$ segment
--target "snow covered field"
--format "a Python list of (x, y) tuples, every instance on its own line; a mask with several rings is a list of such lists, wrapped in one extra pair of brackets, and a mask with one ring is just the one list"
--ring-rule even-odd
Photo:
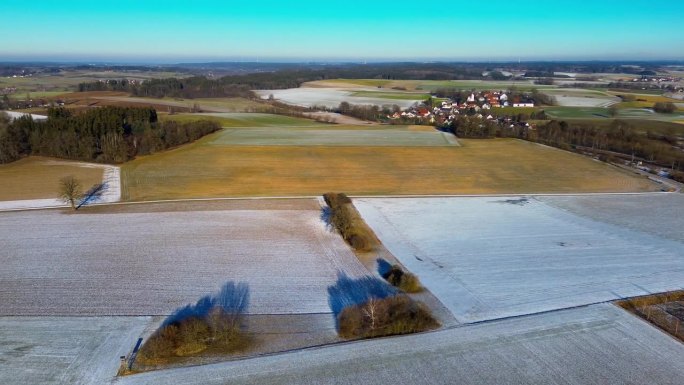
[(650, 195), (624, 195), (617, 198), (611, 195), (561, 196), (546, 196), (537, 198), (542, 202), (578, 215), (602, 222), (610, 223), (619, 226), (684, 243), (684, 237), (682, 211), (684, 207), (684, 194), (662, 194), (658, 193)]
[(622, 100), (618, 97), (601, 92), (582, 89), (559, 88), (557, 89), (552, 89), (544, 90), (544, 93), (555, 98), (558, 106), (575, 107), (607, 107), (613, 104), (619, 103)]
[[(423, 283), (451, 310), (459, 321), (470, 322), (539, 312), (682, 288), (684, 284), (684, 243), (647, 233), (579, 216), (544, 203), (545, 198), (501, 197), (476, 198), (395, 198), (355, 199), (355, 204), (388, 249), (410, 270), (418, 275)], [(641, 204), (661, 206), (657, 195), (642, 195)], [(671, 223), (681, 230), (684, 217), (671, 217)], [(642, 212), (642, 219), (636, 214), (632, 221), (655, 222)], [(611, 197), (618, 202), (626, 197), (622, 195), (615, 195)]]
[(11, 111), (0, 111), (0, 113), (4, 113), (8, 115), (11, 120), (19, 119), (20, 118), (28, 115), (29, 116), (35, 121), (47, 120), (49, 118), (46, 116), (42, 115), (25, 113), (21, 112)]
[(365, 341), (219, 364), (146, 373), (119, 379), (116, 385), (167, 385), (172, 384), (195, 385), (255, 384), (442, 384), (485, 385), (517, 384), (532, 385), (607, 384), (680, 385), (684, 374), (684, 345), (635, 317), (612, 305), (603, 304), (588, 307), (462, 327), (423, 334)]
[(133, 348), (142, 331), (150, 321), (149, 317), (9, 317), (0, 317), (0, 384), (33, 385), (100, 385), (110, 383), (117, 372), (120, 362), (119, 357), (128, 354)]
[(271, 90), (260, 90), (254, 91), (259, 95), (265, 99), (273, 95), (275, 99), (289, 104), (307, 107), (318, 106), (324, 106), (330, 108), (335, 108), (345, 101), (357, 105), (376, 105), (380, 106), (387, 105), (397, 105), (404, 109), (410, 107), (415, 103), (422, 101), (418, 98), (414, 100), (396, 99), (391, 99), (368, 97), (352, 96), (353, 92), (358, 90), (350, 90), (339, 88), (292, 88), (294, 89)]
[[(214, 292), (227, 281), (246, 281), (251, 289), (250, 314), (329, 313), (327, 287), (335, 282), (339, 270), (356, 277), (367, 272), (340, 237), (328, 231), (321, 219), (317, 201), (303, 201), (301, 209), (279, 209), (275, 202), (270, 210), (241, 209), (242, 201), (224, 202), (225, 210), (205, 211), (174, 211), (174, 204), (154, 206), (156, 212), (116, 212), (84, 211), (76, 214), (57, 210), (0, 213), (0, 239), (2, 263), (0, 267), (0, 315), (68, 315), (168, 315), (177, 308)], [(144, 206), (134, 206), (142, 211)]]

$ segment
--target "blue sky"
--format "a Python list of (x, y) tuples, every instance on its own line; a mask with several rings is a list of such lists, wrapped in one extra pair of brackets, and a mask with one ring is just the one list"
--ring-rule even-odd
[(281, 60), (466, 60), (659, 59), (684, 59), (684, 30), (680, 25), (684, 10), (684, 0), (647, 1), (639, 0), (547, 1), (509, 0), (424, 2), (418, 1), (222, 1), (126, 0), (116, 1), (78, 0), (46, 1), (0, 0), (0, 60), (40, 59), (45, 60), (60, 59), (132, 61)]

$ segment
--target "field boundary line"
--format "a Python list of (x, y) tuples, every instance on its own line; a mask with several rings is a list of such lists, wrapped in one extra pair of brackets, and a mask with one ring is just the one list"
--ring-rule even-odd
[[(454, 198), (521, 197), (555, 197), (610, 196), (623, 196), (656, 195), (679, 194), (678, 192), (656, 191), (651, 192), (609, 192), (587, 193), (509, 193), (487, 194), (433, 194), (385, 195), (349, 195), (350, 198), (371, 199), (431, 198)], [(287, 200), (319, 199), (319, 195), (304, 195), (302, 196), (232, 197), (198, 198), (193, 198), (162, 200), (98, 203), (87, 205), (91, 207), (110, 206), (138, 205), (164, 203), (200, 202), (223, 201), (232, 201)], [(55, 206), (30, 208), (30, 207), (11, 209), (0, 209), (0, 212), (11, 212), (26, 211), (59, 209), (69, 207), (65, 205), (57, 205)]]

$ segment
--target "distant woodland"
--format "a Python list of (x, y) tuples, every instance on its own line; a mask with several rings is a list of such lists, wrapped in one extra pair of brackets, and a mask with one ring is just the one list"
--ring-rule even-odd
[(341, 78), (358, 79), (456, 80), (461, 79), (482, 79), (482, 68), (468, 65), (439, 64), (425, 65), (407, 63), (409, 64), (379, 64), (363, 66), (357, 65), (334, 66), (314, 69), (305, 67), (269, 72), (260, 72), (241, 75), (230, 75), (215, 79), (198, 76), (182, 79), (173, 78), (147, 81), (140, 83), (130, 83), (125, 80), (112, 80), (105, 82), (92, 82), (79, 84), (78, 91), (126, 91), (138, 96), (167, 97), (228, 97), (233, 96), (254, 97), (250, 90), (255, 89), (282, 89), (299, 87), (302, 83), (310, 81)]
[[(540, 80), (542, 83), (546, 80), (553, 82), (552, 77), (568, 77), (559, 72), (579, 73), (578, 79), (591, 80), (595, 73), (631, 73), (636, 76), (645, 76), (655, 74), (659, 66), (668, 63), (634, 63), (630, 67), (622, 63), (602, 62), (554, 63), (546, 62), (532, 63), (520, 63), (499, 63), (495, 65), (483, 63), (387, 63), (326, 65), (316, 64), (276, 64), (243, 63), (243, 73), (214, 78), (197, 76), (181, 79), (174, 78), (146, 81), (142, 83), (130, 83), (125, 80), (112, 80), (104, 82), (92, 82), (79, 84), (79, 91), (125, 91), (139, 96), (192, 98), (197, 97), (229, 97), (233, 96), (252, 97), (250, 90), (259, 89), (279, 89), (296, 88), (305, 82), (330, 79), (439, 80), (507, 80), (515, 77), (496, 68), (505, 68), (509, 71), (524, 71), (523, 75), (517, 77), (521, 79), (540, 76), (549, 76)], [(221, 68), (230, 63), (206, 63), (185, 69), (198, 71), (198, 66), (206, 70), (221, 72)], [(611, 87), (630, 88), (633, 84), (619, 82)], [(580, 85), (576, 86), (588, 87), (592, 85)]]
[(185, 123), (171, 121), (159, 122), (155, 109), (147, 108), (102, 107), (77, 114), (62, 108), (50, 108), (47, 121), (34, 121), (28, 116), (10, 122), (4, 115), (0, 116), (0, 163), (7, 163), (29, 155), (37, 155), (107, 163), (121, 163), (140, 155), (150, 154), (193, 141), (220, 129), (220, 125), (215, 122), (205, 120)]
[(252, 92), (248, 86), (241, 84), (236, 84), (219, 80), (211, 80), (204, 77), (190, 77), (192, 78), (179, 79), (175, 78), (153, 79), (140, 83), (132, 83), (127, 80), (112, 80), (81, 83), (78, 87), (78, 92), (97, 91), (121, 91), (128, 92), (135, 96), (160, 98), (165, 97), (188, 98), (215, 97), (233, 97), (256, 98), (256, 95)]

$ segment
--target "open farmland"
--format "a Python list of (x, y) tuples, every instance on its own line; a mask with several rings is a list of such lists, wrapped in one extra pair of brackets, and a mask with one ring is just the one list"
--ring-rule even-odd
[(219, 132), (190, 145), (162, 153), (139, 158), (125, 164), (122, 169), (122, 191), (124, 200), (142, 200), (244, 196), (317, 196), (329, 191), (344, 191), (351, 194), (383, 195), (426, 194), (525, 193), (534, 192), (617, 192), (650, 191), (658, 188), (646, 179), (576, 154), (517, 140), (459, 140), (460, 146), (416, 147), (391, 147), (366, 143), (362, 146), (337, 147), (329, 146), (239, 146), (212, 144), (224, 134)]
[(329, 79), (318, 81), (308, 82), (303, 84), (302, 88), (336, 88), (351, 89), (358, 92), (355, 88), (364, 88), (376, 91), (390, 91), (395, 92), (401, 89), (405, 89), (409, 91), (434, 91), (440, 89), (488, 90), (497, 89), (504, 90), (514, 88), (521, 90), (542, 89), (550, 89), (556, 87), (552, 85), (535, 85), (532, 80), (518, 81), (499, 81), (477, 80), (394, 80), (372, 79)]
[(39, 157), (29, 157), (8, 164), (0, 165), (0, 201), (43, 199), (51, 199), (58, 198), (59, 192), (59, 182), (61, 178), (72, 175), (79, 179), (86, 189), (95, 184), (102, 183), (104, 170), (107, 166)]
[(682, 214), (676, 209), (684, 207), (684, 194), (662, 194), (657, 196), (623, 195), (617, 200), (615, 196), (607, 195), (563, 196), (543, 196), (536, 199), (552, 206), (582, 217), (619, 226), (684, 243), (684, 233), (682, 229)]
[(159, 116), (163, 120), (173, 120), (181, 122), (192, 121), (196, 121), (200, 119), (207, 119), (216, 121), (223, 127), (236, 127), (240, 128), (245, 127), (300, 127), (325, 125), (309, 119), (280, 115), (257, 113), (196, 113), (192, 114), (177, 114), (171, 115), (165, 114)]
[(63, 93), (58, 97), (69, 109), (78, 109), (107, 106), (146, 107), (156, 108), (161, 114), (173, 110), (177, 112), (190, 112), (197, 104), (202, 111), (211, 112), (227, 113), (255, 111), (271, 107), (262, 102), (243, 98), (202, 98), (188, 99), (167, 97), (163, 98), (139, 97), (130, 96), (125, 92), (103, 91), (92, 91), (88, 92), (79, 92)]
[(544, 94), (554, 97), (559, 106), (576, 107), (607, 107), (613, 104), (619, 103), (621, 99), (613, 95), (599, 91), (580, 89), (561, 88), (557, 89), (548, 89), (544, 91)]
[(504, 320), (416, 335), (364, 341), (201, 367), (175, 369), (120, 378), (116, 385), (164, 385), (173, 383), (190, 385), (279, 384), (291, 383), (306, 384), (453, 384), (476, 385), (525, 384), (546, 385), (591, 384), (642, 384), (679, 385), (684, 377), (684, 345), (613, 305), (603, 304), (589, 307)]
[(644, 120), (670, 122), (684, 119), (684, 114), (677, 112), (672, 114), (658, 113), (649, 108), (637, 108), (621, 107), (617, 109), (617, 115), (614, 117), (610, 115), (608, 108), (600, 107), (571, 107), (555, 106), (544, 108), (545, 113), (550, 117), (556, 119), (596, 119), (600, 120), (613, 118), (631, 120)]
[(544, 108), (545, 113), (551, 118), (558, 119), (607, 119), (611, 117), (607, 108), (599, 107), (571, 107), (555, 106), (553, 107), (548, 107)]
[(424, 100), (428, 99), (432, 95), (423, 93), (419, 94), (406, 92), (393, 92), (363, 91), (356, 91), (352, 93), (352, 96), (357, 97), (361, 97), (378, 98), (387, 99), (410, 100), (414, 101), (417, 100)]
[(406, 93), (406, 98), (399, 98), (397, 92), (390, 96), (383, 94), (363, 94), (359, 97), (358, 91), (353, 91), (341, 88), (299, 88), (276, 90), (257, 90), (255, 92), (265, 99), (272, 95), (275, 99), (288, 104), (307, 107), (320, 106), (324, 106), (330, 108), (336, 108), (343, 102), (358, 105), (376, 105), (380, 106), (389, 105), (397, 105), (402, 108), (407, 108), (418, 102), (425, 100), (421, 94), (410, 94)]
[[(150, 106), (162, 111), (172, 108), (177, 108), (185, 111), (189, 111), (197, 104), (202, 111), (233, 113), (236, 112), (246, 112), (266, 107), (263, 103), (243, 98), (201, 98), (191, 99), (169, 98), (152, 98), (140, 97), (118, 96), (108, 96), (94, 96), (89, 99), (89, 104), (94, 102), (100, 105), (115, 105), (139, 107), (142, 106)], [(77, 98), (80, 93), (70, 94)]]
[(100, 385), (110, 383), (117, 372), (120, 362), (119, 357), (129, 353), (146, 326), (150, 321), (150, 317), (0, 317), (0, 383), (8, 384), (73, 385)]
[(190, 75), (181, 73), (162, 71), (140, 71), (136, 70), (116, 71), (97, 71), (84, 69), (86, 70), (68, 70), (53, 74), (40, 74), (35, 76), (19, 77), (0, 77), (0, 89), (6, 87), (17, 87), (16, 95), (20, 98), (24, 99), (27, 93), (31, 93), (32, 98), (35, 91), (36, 95), (48, 92), (53, 95), (62, 92), (67, 92), (71, 91), (77, 87), (79, 83), (88, 82), (101, 79), (123, 79), (123, 78), (140, 81), (154, 78), (185, 77)]
[(214, 202), (209, 209), (200, 202), (185, 209), (179, 209), (172, 203), (148, 207), (140, 205), (94, 208), (73, 214), (58, 210), (0, 213), (0, 241), (4, 261), (0, 267), (0, 295), (3, 299), (0, 316), (75, 316), (168, 315), (177, 308), (214, 292), (229, 280), (249, 283), (251, 294), (249, 314), (329, 313), (327, 287), (335, 282), (339, 270), (354, 278), (367, 272), (340, 237), (330, 232), (320, 218), (320, 207), (315, 199), (265, 202), (239, 201)]
[[(538, 199), (519, 197), (486, 197), (488, 198), (356, 199), (356, 206), (387, 248), (410, 270), (419, 276), (423, 284), (437, 296), (461, 322), (479, 321), (583, 305), (681, 288), (684, 281), (684, 244), (640, 231), (581, 217), (552, 207)], [(641, 205), (655, 204), (658, 208), (661, 195), (641, 195)], [(683, 221), (680, 215), (676, 220), (680, 229)], [(612, 199), (621, 200), (622, 195), (614, 195)]]
[(395, 147), (400, 146), (412, 147), (439, 146), (451, 146), (459, 144), (453, 134), (440, 132), (436, 130), (428, 131), (415, 131), (407, 127), (397, 126), (380, 126), (362, 129), (352, 126), (347, 129), (343, 126), (328, 126), (307, 127), (283, 129), (263, 128), (231, 128), (222, 130), (209, 144), (215, 145), (250, 146), (362, 146), (366, 145)]

